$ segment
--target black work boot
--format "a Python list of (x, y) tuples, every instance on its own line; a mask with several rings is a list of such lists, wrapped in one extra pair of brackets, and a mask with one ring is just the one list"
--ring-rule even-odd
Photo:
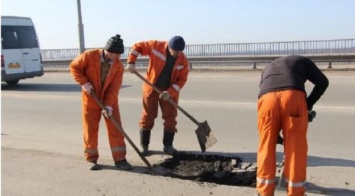
[(163, 151), (168, 154), (172, 155), (178, 151), (173, 147), (173, 143), (175, 132), (164, 131), (163, 143), (164, 145)]
[(150, 141), (151, 130), (145, 129), (141, 129), (140, 132), (140, 142), (142, 149), (141, 153), (142, 151), (143, 156), (147, 156), (148, 154), (149, 145)]

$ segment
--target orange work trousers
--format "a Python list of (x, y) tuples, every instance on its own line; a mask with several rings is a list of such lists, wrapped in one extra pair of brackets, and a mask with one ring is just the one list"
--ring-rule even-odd
[(258, 118), (259, 144), (257, 156), (257, 191), (264, 196), (270, 196), (274, 195), (274, 191), (276, 184), (276, 180), (275, 176), (276, 170), (276, 146), (278, 135), (282, 129), (284, 141), (284, 154), (285, 158), (284, 167), (284, 178), (287, 185), (288, 196), (300, 196), (305, 194), (305, 190), (304, 186), (306, 178), (307, 156), (307, 152), (308, 148), (306, 134), (307, 134), (308, 122), (306, 96), (304, 92), (296, 90), (284, 90), (282, 91), (270, 92), (261, 96), (258, 101)]
[[(98, 146), (98, 142), (99, 124), (102, 114), (102, 109), (94, 109), (83, 106), (82, 116), (83, 126), (84, 153), (85, 157), (87, 161), (97, 161), (99, 157)], [(109, 142), (113, 159), (116, 162), (125, 159), (126, 151), (126, 146), (124, 141), (124, 137), (118, 129), (114, 125), (109, 119), (103, 117), (105, 120)], [(112, 117), (116, 119), (119, 125), (121, 125), (120, 115), (117, 107), (113, 108), (113, 112)]]
[[(176, 108), (171, 104), (167, 101), (166, 101), (159, 99), (159, 95), (158, 93), (154, 91), (148, 92), (144, 91), (143, 94), (143, 107), (142, 116), (140, 122), (139, 121), (140, 128), (151, 130), (154, 126), (154, 122), (157, 117), (158, 113), (158, 108), (160, 104), (160, 106), (162, 114), (162, 118), (164, 121), (163, 128), (164, 126), (164, 131), (171, 132), (177, 132), (176, 126), (177, 122), (176, 120), (177, 114), (177, 108)], [(171, 99), (177, 103), (178, 103), (178, 97), (172, 97)]]

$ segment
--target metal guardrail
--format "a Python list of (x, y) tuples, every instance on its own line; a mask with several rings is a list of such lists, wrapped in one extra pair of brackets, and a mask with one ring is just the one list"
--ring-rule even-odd
[[(309, 41), (278, 42), (250, 43), (221, 44), (209, 44), (187, 45), (184, 51), (187, 57), (191, 57), (228, 56), (251, 55), (278, 55), (297, 54), (301, 55), (314, 54), (325, 54), (329, 53), (334, 54), (355, 53), (355, 39), (341, 39), (339, 40)], [(50, 60), (70, 60), (75, 58), (80, 53), (78, 49), (45, 49), (41, 51), (43, 61)], [(125, 52), (121, 55), (122, 59), (127, 57), (131, 47), (125, 47)]]
[[(192, 66), (209, 65), (217, 66), (222, 65), (226, 65), (230, 66), (234, 64), (251, 64), (255, 68), (257, 64), (263, 63), (267, 63), (281, 56), (293, 54), (306, 56), (317, 62), (327, 62), (330, 69), (333, 63), (338, 62), (355, 63), (355, 39), (340, 39), (338, 40), (304, 41), (282, 42), (245, 43), (225, 44), (211, 44), (187, 45), (184, 52)], [(67, 66), (75, 57), (79, 55), (79, 49), (45, 49), (41, 51), (43, 63), (45, 67)], [(145, 57), (137, 59), (138, 66), (146, 66), (149, 60)], [(123, 62), (125, 63), (130, 49), (130, 47), (125, 47), (125, 52), (121, 56)]]

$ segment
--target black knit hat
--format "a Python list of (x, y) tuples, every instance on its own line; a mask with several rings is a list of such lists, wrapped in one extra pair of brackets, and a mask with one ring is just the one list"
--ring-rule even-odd
[(177, 51), (183, 51), (185, 48), (185, 43), (184, 39), (180, 36), (175, 36), (171, 38), (169, 42), (169, 47), (174, 50)]
[(120, 54), (124, 53), (124, 49), (123, 40), (121, 39), (119, 34), (117, 34), (117, 35), (110, 38), (107, 42), (106, 46), (103, 48), (109, 52), (114, 53)]

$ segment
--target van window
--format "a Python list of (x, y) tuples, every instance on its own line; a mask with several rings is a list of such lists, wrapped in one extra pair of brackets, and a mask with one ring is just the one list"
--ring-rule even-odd
[(2, 45), (3, 49), (13, 49), (30, 48), (34, 48), (38, 47), (38, 43), (37, 38), (34, 27), (32, 26), (10, 26), (2, 25), (1, 28)]

